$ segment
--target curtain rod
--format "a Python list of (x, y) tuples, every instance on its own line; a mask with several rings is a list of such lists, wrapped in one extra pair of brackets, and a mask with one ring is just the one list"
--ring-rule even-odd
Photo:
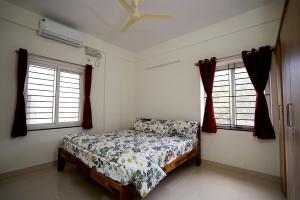
[(174, 60), (176, 61), (172, 61), (170, 62), (157, 65), (145, 68), (145, 70), (150, 70), (156, 68), (163, 67), (169, 65), (175, 64), (180, 62), (180, 60)]
[[(63, 62), (74, 65), (81, 67), (85, 67), (85, 65), (74, 63), (67, 61), (54, 58), (50, 58), (50, 59), (54, 59), (52, 60)], [(44, 56), (36, 54), (30, 53), (27, 54), (31, 55), (36, 56), (49, 59), (49, 57)], [(17, 55), (19, 52), (19, 50), (16, 50)], [(93, 69), (96, 67), (92, 66)]]
[[(241, 52), (240, 54), (237, 54), (223, 57), (215, 59), (218, 61), (226, 59), (235, 57), (240, 56), (241, 56)], [(271, 51), (274, 51), (276, 49), (273, 47), (271, 47)], [(197, 68), (199, 65), (198, 63), (194, 63), (194, 64)], [(252, 51), (248, 51), (246, 52), (250, 52)]]

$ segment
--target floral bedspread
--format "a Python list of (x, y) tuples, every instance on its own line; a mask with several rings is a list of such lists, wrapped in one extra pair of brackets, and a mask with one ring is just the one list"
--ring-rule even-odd
[(98, 172), (114, 180), (126, 185), (132, 182), (141, 196), (144, 197), (166, 176), (165, 172), (161, 168), (183, 154), (192, 150), (196, 142), (191, 139), (182, 138), (175, 136), (170, 137), (153, 133), (144, 133), (133, 130), (126, 130), (107, 134), (87, 134), (83, 133), (68, 135), (63, 138), (63, 148), (70, 153), (82, 161), (90, 167), (95, 167)]

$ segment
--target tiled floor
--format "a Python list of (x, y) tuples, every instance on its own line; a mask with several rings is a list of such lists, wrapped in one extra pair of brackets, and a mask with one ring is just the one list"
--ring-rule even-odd
[[(281, 191), (280, 185), (276, 183), (256, 177), (230, 170), (207, 165), (202, 165), (201, 167), (197, 167), (191, 163), (187, 163), (169, 174), (145, 199), (148, 200), (236, 200), (286, 200)], [(109, 193), (100, 186), (88, 178), (84, 176), (77, 170), (69, 167), (63, 172), (57, 172), (55, 167), (49, 167), (42, 170), (5, 179), (0, 181), (0, 199), (5, 200), (84, 200), (113, 200), (117, 198)]]

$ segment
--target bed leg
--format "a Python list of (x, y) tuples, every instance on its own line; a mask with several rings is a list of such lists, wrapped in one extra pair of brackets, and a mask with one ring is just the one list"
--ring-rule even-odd
[(61, 155), (61, 151), (59, 148), (58, 155), (58, 163), (57, 170), (59, 171), (63, 171), (66, 163), (66, 161)]
[(132, 200), (130, 194), (129, 188), (128, 188), (125, 186), (123, 186), (119, 194), (119, 200)]
[(196, 166), (200, 166), (201, 164), (201, 157), (198, 155), (196, 155), (195, 162), (196, 162)]
[(200, 166), (201, 164), (201, 159), (197, 157), (196, 160), (196, 166)]

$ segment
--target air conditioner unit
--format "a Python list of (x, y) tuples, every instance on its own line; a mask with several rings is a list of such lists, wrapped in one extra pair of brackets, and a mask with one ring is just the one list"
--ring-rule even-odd
[(39, 25), (38, 34), (44, 37), (52, 39), (71, 45), (76, 47), (80, 47), (83, 45), (84, 33), (75, 30), (68, 27), (55, 22), (47, 19), (44, 19), (40, 20)]

